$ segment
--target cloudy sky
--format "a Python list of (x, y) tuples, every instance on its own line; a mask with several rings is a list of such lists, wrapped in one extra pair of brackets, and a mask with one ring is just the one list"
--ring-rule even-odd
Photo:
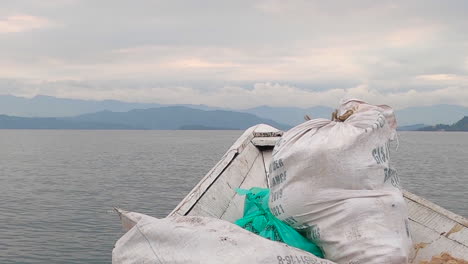
[(106, 0), (2, 0), (0, 7), (0, 94), (10, 94), (29, 97), (40, 94), (69, 98), (92, 99), (114, 99), (139, 102), (184, 103), (243, 108), (261, 105), (305, 107), (315, 105), (335, 106), (341, 98), (357, 97), (376, 103), (387, 103), (397, 108), (444, 103), (468, 106), (468, 1), (419, 0), (407, 1), (314, 1), (298, 0), (171, 1), (141, 0), (136, 1)]

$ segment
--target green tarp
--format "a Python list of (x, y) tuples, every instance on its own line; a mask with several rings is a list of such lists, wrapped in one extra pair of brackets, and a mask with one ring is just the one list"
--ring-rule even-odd
[(271, 212), (268, 205), (269, 200), (270, 190), (262, 188), (254, 187), (249, 190), (241, 189), (237, 190), (238, 194), (246, 196), (243, 217), (234, 223), (245, 229), (263, 237), (275, 241), (282, 242), (293, 247), (295, 247), (311, 253), (319, 257), (323, 257), (323, 254), (320, 248), (315, 244), (304, 237), (293, 228), (275, 217)]

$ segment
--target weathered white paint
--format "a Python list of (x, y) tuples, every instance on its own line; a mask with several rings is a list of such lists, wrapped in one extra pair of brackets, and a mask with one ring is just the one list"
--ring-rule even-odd
[(226, 210), (230, 202), (236, 195), (236, 190), (242, 183), (255, 163), (256, 159), (261, 158), (261, 154), (253, 144), (248, 144), (244, 149), (232, 162), (218, 178), (215, 185), (214, 183), (198, 201), (188, 213), (188, 215), (203, 215), (220, 218)]
[(256, 137), (252, 139), (252, 143), (256, 146), (261, 147), (271, 147), (275, 145), (278, 139), (278, 137)]
[[(226, 153), (218, 163), (174, 210), (170, 215), (191, 215), (210, 216), (233, 221), (242, 215), (244, 198), (235, 193), (236, 188), (266, 187), (266, 176), (271, 158), (271, 150), (281, 135), (281, 131), (266, 125), (259, 125), (248, 129), (234, 144)], [(448, 252), (456, 257), (468, 259), (468, 221), (464, 218), (411, 193), (405, 191), (404, 196), (408, 204), (411, 231), (414, 244), (419, 248), (414, 259), (414, 263), (428, 259), (443, 252)]]
[(432, 211), (436, 212), (440, 215), (444, 216), (460, 224), (466, 226), (464, 227), (468, 226), (468, 220), (465, 218), (452, 212), (433, 203), (423, 198), (411, 193), (407, 191), (404, 191), (404, 195), (407, 200), (412, 201), (425, 207)]
[[(265, 170), (263, 160), (261, 153), (259, 153), (250, 170), (244, 181), (240, 184), (239, 188), (245, 189), (249, 189), (253, 187), (258, 187), (267, 188), (267, 181), (266, 177), (258, 177), (258, 175), (264, 175)], [(244, 202), (245, 197), (235, 194), (232, 199), (229, 203), (228, 207), (220, 218), (228, 221), (233, 222), (243, 216)]]
[(233, 161), (239, 153), (242, 153), (246, 146), (251, 145), (251, 140), (256, 137), (282, 136), (282, 131), (265, 124), (260, 124), (250, 128), (245, 131), (224, 155), (221, 159), (205, 176), (192, 190), (176, 207), (169, 215), (186, 215), (198, 202), (207, 191), (217, 180), (224, 172), (227, 167), (230, 166)]
[(272, 157), (272, 149), (267, 149), (262, 151), (264, 165), (265, 167), (265, 177), (267, 178), (267, 182), (268, 180), (269, 167)]
[(451, 255), (458, 258), (468, 259), (468, 221), (464, 218), (409, 192), (405, 191), (404, 193), (408, 206), (410, 222), (410, 226), (413, 242), (416, 248), (415, 252), (414, 263), (418, 263), (422, 260), (428, 260), (433, 256), (445, 252), (450, 252)]
[(255, 137), (278, 137), (282, 136), (283, 133), (284, 132), (268, 125), (262, 124), (255, 126), (254, 132), (253, 135)]
[(412, 259), (412, 263), (418, 263), (423, 260), (430, 260), (432, 256), (438, 255), (444, 252), (449, 252), (453, 256), (458, 258), (467, 259), (468, 257), (468, 253), (466, 244), (461, 244), (454, 241), (428, 228), (422, 224), (410, 220), (410, 227), (414, 245), (416, 249), (415, 250), (414, 255)]
[(114, 208), (114, 211), (119, 215), (123, 229), (126, 231), (130, 230), (140, 219), (139, 214), (132, 213), (119, 208)]

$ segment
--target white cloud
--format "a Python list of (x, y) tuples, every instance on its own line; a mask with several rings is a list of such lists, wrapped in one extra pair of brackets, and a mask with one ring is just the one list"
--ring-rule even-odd
[(459, 81), (468, 80), (468, 76), (461, 76), (453, 74), (430, 74), (426, 75), (419, 75), (414, 78), (427, 81)]
[[(122, 84), (118, 81), (110, 82), (103, 82), (93, 86), (93, 82), (67, 81), (50, 82), (46, 83), (30, 80), (16, 86), (23, 87), (15, 94), (22, 96), (32, 96), (40, 94), (69, 98), (102, 100), (107, 99), (112, 99), (133, 102), (154, 102), (166, 104), (203, 104), (211, 106), (227, 107), (237, 109), (253, 107), (260, 105), (308, 107), (316, 105), (335, 107), (342, 98), (359, 98), (374, 104), (387, 104), (397, 109), (418, 105), (430, 105), (444, 103), (468, 106), (468, 87), (454, 86), (432, 90), (417, 90), (399, 91), (388, 93), (383, 92), (365, 85), (360, 85), (347, 89), (332, 89), (320, 91), (303, 90), (292, 85), (273, 83), (257, 83), (250, 87), (242, 87), (233, 85), (221, 86), (210, 91), (184, 86), (160, 86), (144, 84), (137, 87)], [(0, 84), (0, 93), (12, 91), (3, 90)]]
[(13, 59), (0, 61), (0, 77), (7, 78), (41, 78), (45, 80), (56, 79), (92, 79), (101, 80), (123, 78), (146, 80), (222, 80), (226, 81), (293, 80), (297, 81), (310, 80), (337, 80), (355, 78), (360, 78), (366, 74), (366, 69), (354, 61), (356, 49), (351, 47), (335, 48), (310, 48), (294, 50), (275, 55), (275, 50), (253, 48), (248, 50), (237, 48), (203, 47), (189, 46), (143, 46), (131, 48), (112, 50), (107, 60), (93, 63), (70, 61), (53, 57), (39, 57), (20, 63)]
[[(437, 84), (445, 89), (452, 88), (452, 92), (455, 92), (454, 88), (458, 88), (462, 90), (468, 90), (468, 75), (446, 74), (430, 74), (428, 75), (420, 75), (415, 77), (415, 82), (421, 85), (432, 85)], [(442, 89), (436, 89), (440, 91), (444, 89)], [(454, 94), (455, 96), (458, 94)], [(441, 99), (445, 97), (441, 97)]]
[(23, 15), (14, 15), (8, 16), (4, 18), (0, 18), (0, 33), (16, 33), (21, 32), (28, 31), (41, 28), (48, 26), (51, 24), (49, 20), (45, 18), (35, 16), (27, 15), (21, 14)]
[[(0, 19), (0, 33), (29, 32), (25, 34), (0, 34), (0, 78), (37, 80), (42, 85), (19, 82), (15, 87), (17, 94), (46, 94), (65, 97), (146, 101), (157, 101), (165, 103), (200, 103), (219, 106), (248, 107), (260, 104), (309, 106), (315, 104), (334, 105), (342, 97), (360, 97), (374, 101), (384, 100), (398, 107), (435, 103), (456, 103), (466, 105), (465, 91), (468, 86), (468, 38), (466, 34), (468, 5), (460, 2), (440, 6), (436, 1), (394, 1), (390, 3), (367, 1), (356, 3), (307, 0), (213, 1), (205, 6), (185, 1), (142, 1), (137, 5), (123, 1), (83, 1), (73, 0), (33, 1), (23, 0), (24, 5), (13, 1), (0, 7), (0, 14), (11, 14)], [(3, 88), (13, 94), (12, 88)], [(37, 30), (46, 27), (50, 30)]]
[(418, 45), (427, 45), (428, 42), (432, 41), (437, 40), (437, 34), (441, 32), (442, 30), (439, 25), (429, 24), (426, 22), (421, 25), (410, 27), (400, 28), (388, 34), (385, 39), (389, 45), (397, 47), (413, 46)]

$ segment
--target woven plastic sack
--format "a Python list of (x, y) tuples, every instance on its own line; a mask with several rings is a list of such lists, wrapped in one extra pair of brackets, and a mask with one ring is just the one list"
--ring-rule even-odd
[(254, 187), (249, 190), (241, 189), (236, 190), (238, 193), (246, 196), (245, 200), (244, 213), (243, 217), (234, 223), (243, 228), (256, 234), (274, 241), (282, 242), (288, 245), (304, 250), (313, 254), (316, 256), (323, 257), (323, 254), (320, 248), (315, 244), (304, 237), (291, 227), (274, 216), (271, 212), (268, 205), (270, 191), (269, 189)]
[(274, 215), (305, 235), (322, 249), (326, 258), (341, 264), (357, 263), (362, 264), (406, 264), (411, 253), (411, 243), (407, 207), (400, 188), (397, 172), (390, 161), (390, 141), (396, 137), (396, 121), (392, 107), (381, 105), (371, 105), (359, 100), (342, 101), (334, 116), (334, 120), (312, 119), (285, 132), (274, 148), (268, 176), (269, 187), (271, 191), (269, 207)]
[(116, 243), (112, 253), (112, 264), (138, 264), (143, 263), (166, 264), (237, 264), (241, 263), (258, 264), (293, 264), (335, 264), (331, 261), (319, 258), (307, 252), (276, 242), (263, 238), (243, 229), (232, 223), (218, 219), (205, 217), (187, 216), (177, 216), (160, 219), (132, 212), (126, 212), (119, 211), (124, 228), (129, 230)]

